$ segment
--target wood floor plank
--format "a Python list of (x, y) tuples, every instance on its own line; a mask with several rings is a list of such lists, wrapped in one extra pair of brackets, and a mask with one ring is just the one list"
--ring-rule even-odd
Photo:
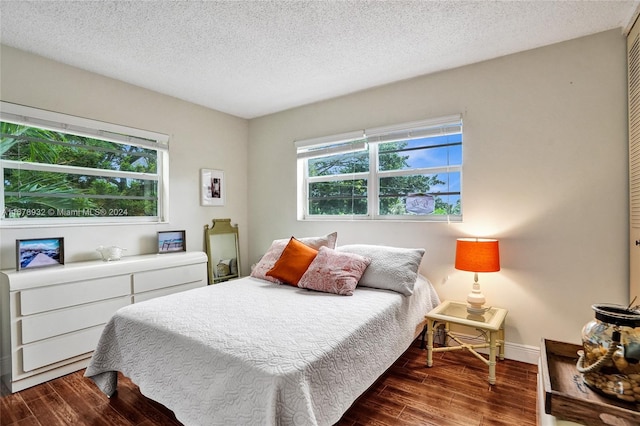
[(425, 420), (434, 421), (439, 419), (441, 423), (462, 424), (468, 425), (479, 424), (482, 416), (474, 410), (466, 410), (462, 411), (453, 409), (453, 393), (449, 392), (438, 392), (438, 388), (434, 388), (428, 392), (417, 394), (407, 388), (399, 389), (389, 386), (381, 396), (391, 400), (401, 401), (406, 405), (400, 418), (411, 416), (405, 421), (412, 422), (411, 418), (421, 418)]
[[(0, 424), (3, 426), (44, 426), (34, 417), (36, 416), (31, 416), (26, 418), (25, 418), (13, 423), (7, 423), (9, 424), (1, 423)], [(2, 419), (1, 416), (0, 419)]]
[(123, 417), (132, 425), (137, 425), (142, 424), (148, 419), (144, 412), (138, 409), (135, 405), (131, 405), (131, 404), (125, 400), (127, 399), (122, 397), (124, 391), (119, 391), (113, 398), (109, 400), (108, 405), (117, 412)]
[(490, 419), (498, 416), (502, 418), (506, 417), (511, 418), (512, 424), (517, 424), (521, 426), (528, 425), (535, 425), (535, 415), (531, 418), (525, 418), (525, 414), (521, 407), (515, 407), (505, 404), (506, 398), (500, 397), (493, 399), (488, 398), (480, 403), (478, 399), (473, 398), (457, 393), (452, 401), (452, 407), (462, 412), (475, 411), (484, 417)]
[[(129, 426), (129, 422), (103, 400), (99, 400), (93, 392), (83, 389), (79, 385), (78, 380), (73, 380), (78, 376), (72, 375), (64, 378), (55, 380), (49, 383), (51, 386), (72, 409), (79, 414), (78, 423), (96, 426)], [(80, 392), (78, 391), (78, 387), (80, 387)]]
[(392, 401), (396, 401), (406, 406), (409, 405), (420, 407), (427, 407), (431, 405), (432, 401), (437, 401), (437, 405), (449, 405), (454, 395), (450, 390), (444, 389), (438, 386), (432, 386), (428, 384), (417, 386), (402, 382), (394, 383), (390, 380), (388, 385), (381, 395)]
[[(536, 426), (536, 402), (537, 366), (509, 360), (499, 361), (496, 370), (497, 385), (491, 386), (487, 383), (488, 367), (466, 351), (459, 351), (434, 354), (434, 365), (430, 368), (426, 367), (426, 352), (416, 342), (355, 402), (335, 426)], [(111, 398), (107, 398), (90, 379), (84, 378), (84, 370), (16, 393), (0, 397), (0, 417), (2, 426), (60, 426), (64, 425), (119, 426), (181, 426), (172, 411), (162, 405), (143, 396), (138, 387), (122, 374), (118, 375), (118, 392)]]
[(20, 394), (12, 394), (0, 399), (0, 419), (2, 419), (2, 424), (12, 424), (30, 417), (35, 418)]
[(395, 426), (399, 424), (396, 416), (383, 411), (373, 411), (369, 409), (363, 404), (352, 407), (343, 417), (350, 419), (357, 425), (380, 426)]
[[(108, 402), (109, 398), (95, 386), (91, 380), (87, 380), (82, 374), (69, 374), (71, 375), (64, 376), (58, 379), (66, 383), (77, 393), (83, 396), (84, 399), (91, 404), (100, 405)], [(85, 373), (83, 369), (81, 373)]]
[(54, 391), (48, 383), (45, 383), (41, 385), (28, 388), (20, 392), (20, 394), (25, 402), (28, 403), (32, 400), (41, 398), (52, 393), (56, 393)]
[(381, 394), (377, 394), (371, 395), (364, 399), (362, 401), (358, 406), (369, 412), (382, 413), (390, 417), (397, 418), (402, 412), (405, 406), (402, 402), (386, 397), (384, 392)]
[(432, 404), (429, 408), (425, 410), (410, 406), (406, 408), (398, 419), (398, 424), (407, 425), (442, 426), (479, 426), (481, 421), (481, 417), (471, 417), (455, 411), (451, 409), (451, 406), (446, 407), (442, 407)]
[(54, 392), (48, 392), (40, 398), (28, 400), (28, 406), (41, 424), (49, 426), (74, 426), (82, 424), (77, 413), (58, 395)]
[(172, 412), (162, 405), (143, 396), (140, 392), (138, 387), (129, 380), (119, 376), (119, 383), (118, 392), (111, 398), (110, 405), (120, 413), (131, 421), (130, 414), (134, 414), (134, 418), (151, 420), (156, 425), (176, 426), (181, 424), (175, 418)]

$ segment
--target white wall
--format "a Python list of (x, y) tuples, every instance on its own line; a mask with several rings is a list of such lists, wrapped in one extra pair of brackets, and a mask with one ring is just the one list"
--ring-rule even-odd
[[(202, 229), (213, 217), (228, 217), (239, 224), (245, 273), (276, 237), (316, 235), (338, 230), (338, 245), (356, 242), (427, 248), (420, 271), (433, 282), (442, 299), (464, 299), (471, 286), (472, 274), (453, 269), (455, 238), (463, 236), (489, 236), (501, 239), (502, 272), (481, 275), (480, 282), (489, 303), (508, 308), (506, 340), (517, 345), (538, 346), (541, 337), (579, 343), (581, 326), (592, 318), (591, 304), (599, 302), (627, 303), (628, 275), (628, 218), (625, 42), (619, 29), (442, 73), (430, 75), (247, 121), (2, 46), (0, 53), (0, 100), (171, 134), (171, 198), (170, 223), (165, 225), (107, 226), (0, 229), (0, 268), (15, 267), (15, 239), (48, 236), (65, 236), (67, 262), (97, 257), (96, 245), (115, 244), (128, 248), (127, 255), (154, 252), (157, 230), (186, 229), (188, 250), (203, 249)], [(464, 223), (338, 222), (301, 222), (296, 220), (296, 170), (293, 140), (438, 116), (462, 112), (464, 119)], [(198, 184), (200, 168), (224, 169), (228, 194), (226, 207), (199, 207)]]
[[(625, 40), (619, 29), (416, 79), (413, 79), (249, 121), (249, 203), (250, 261), (255, 262), (274, 238), (316, 235), (338, 230), (338, 245), (352, 243), (384, 244), (427, 249), (420, 271), (433, 282), (441, 298), (465, 300), (473, 279), (472, 274), (453, 269), (455, 238), (466, 236), (496, 237), (501, 241), (501, 272), (480, 275), (480, 282), (489, 304), (509, 308), (505, 340), (516, 345), (538, 347), (541, 337), (579, 343), (581, 327), (593, 317), (590, 305), (601, 302), (628, 303), (628, 213)], [(296, 175), (294, 140), (440, 116), (462, 112), (464, 122), (463, 223), (335, 222), (302, 222), (296, 220)]]
[[(214, 218), (230, 218), (239, 225), (242, 252), (241, 258), (247, 259), (247, 157), (248, 121), (68, 66), (2, 45), (0, 52), (0, 98), (5, 101), (162, 133), (170, 134), (170, 201), (169, 224), (141, 224), (126, 226), (69, 226), (34, 228), (0, 228), (0, 269), (15, 268), (15, 240), (20, 238), (65, 237), (65, 261), (70, 262), (99, 258), (95, 248), (99, 245), (116, 245), (127, 248), (126, 255), (156, 253), (156, 231), (186, 229), (187, 250), (204, 250), (204, 226)], [(199, 172), (201, 168), (220, 169), (225, 172), (227, 194), (225, 207), (201, 207), (199, 201)], [(248, 262), (244, 262), (243, 268), (248, 274)]]

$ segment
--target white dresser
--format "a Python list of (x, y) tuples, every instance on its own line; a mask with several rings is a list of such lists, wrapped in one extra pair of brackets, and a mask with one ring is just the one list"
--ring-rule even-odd
[(58, 266), (23, 271), (7, 270), (0, 271), (0, 332), (1, 340), (0, 363), (2, 380), (12, 393), (86, 367), (105, 324), (117, 309), (130, 304), (206, 285), (207, 281), (207, 255), (201, 251), (125, 257), (118, 261), (104, 262), (100, 260), (74, 263)]

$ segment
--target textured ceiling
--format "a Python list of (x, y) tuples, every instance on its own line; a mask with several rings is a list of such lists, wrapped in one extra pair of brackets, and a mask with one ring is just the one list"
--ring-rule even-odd
[(628, 25), (640, 1), (342, 1), (10, 1), (0, 0), (0, 43), (149, 89), (244, 118), (251, 118), (393, 82)]

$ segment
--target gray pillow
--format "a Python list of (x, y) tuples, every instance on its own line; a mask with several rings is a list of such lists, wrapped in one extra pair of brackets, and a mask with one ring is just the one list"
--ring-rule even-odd
[(371, 262), (358, 282), (359, 286), (383, 289), (395, 291), (404, 295), (411, 295), (418, 275), (418, 269), (425, 251), (424, 249), (414, 249), (372, 245), (355, 244), (353, 245), (346, 245), (337, 247), (336, 250), (360, 255), (371, 259)]

